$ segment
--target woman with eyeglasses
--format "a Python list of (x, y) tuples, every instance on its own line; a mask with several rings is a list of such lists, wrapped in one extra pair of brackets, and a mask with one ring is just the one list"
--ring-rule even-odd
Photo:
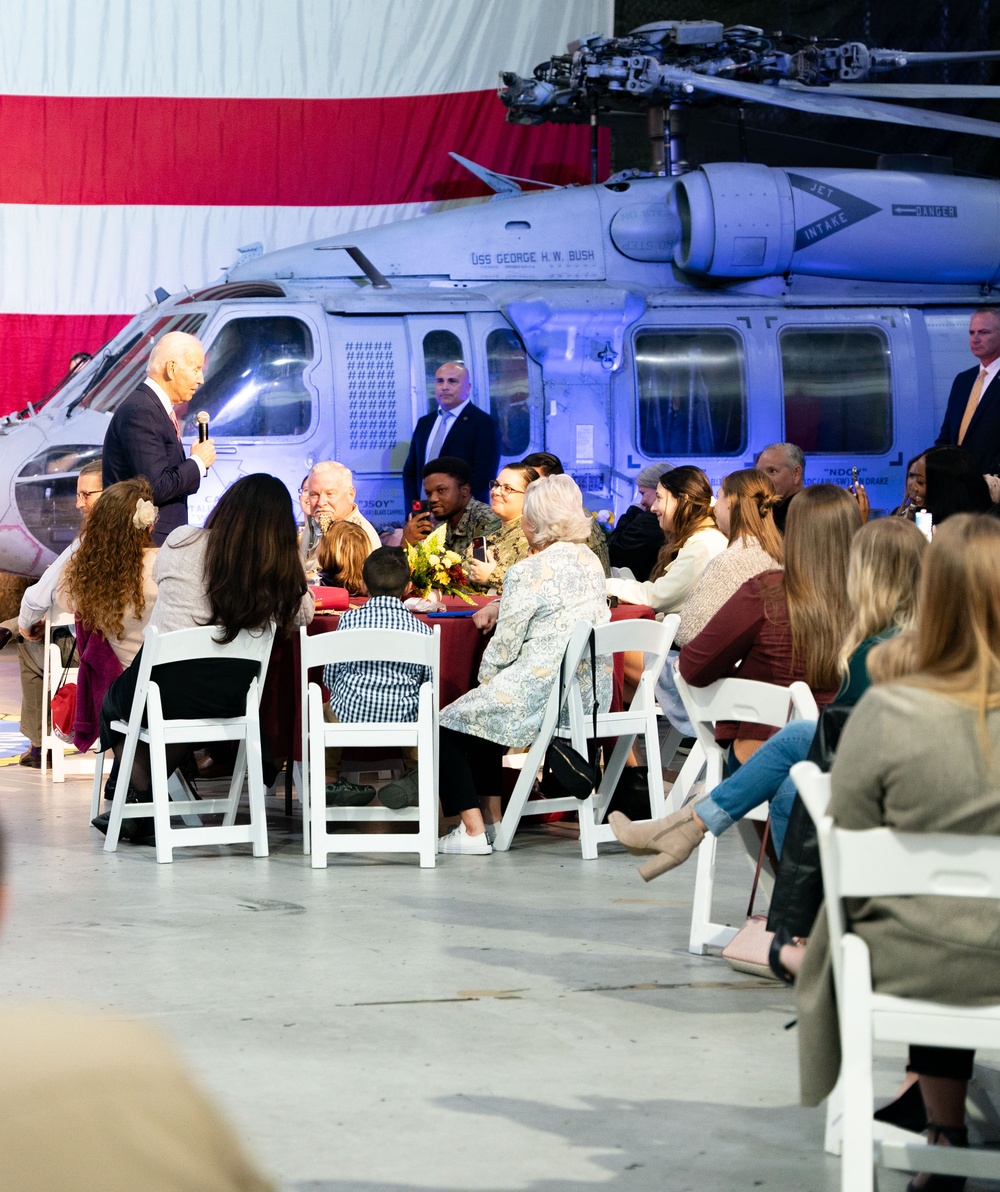
[(490, 486), (490, 506), (501, 522), (501, 528), (487, 537), (486, 561), (472, 559), (468, 565), (469, 576), (473, 586), (483, 591), (493, 590), (502, 594), (504, 577), (510, 567), (528, 556), (531, 549), (521, 527), (521, 519), (527, 486), (540, 478), (536, 468), (519, 463), (514, 463), (502, 469)]

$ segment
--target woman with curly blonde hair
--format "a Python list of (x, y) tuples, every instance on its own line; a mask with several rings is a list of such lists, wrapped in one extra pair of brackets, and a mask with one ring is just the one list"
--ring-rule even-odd
[(335, 522), (324, 532), (317, 549), (317, 563), (320, 573), (320, 583), (326, 586), (345, 588), (351, 596), (367, 596), (368, 592), (363, 579), (364, 564), (372, 549), (368, 536), (361, 527), (343, 520)]
[(158, 551), (151, 544), (151, 534), (156, 515), (149, 481), (142, 477), (113, 484), (102, 492), (81, 534), (79, 548), (67, 563), (58, 591), (59, 602), (73, 612), (84, 629), (101, 633), (123, 668), (128, 666), (138, 651), (156, 599), (157, 587), (151, 570)]

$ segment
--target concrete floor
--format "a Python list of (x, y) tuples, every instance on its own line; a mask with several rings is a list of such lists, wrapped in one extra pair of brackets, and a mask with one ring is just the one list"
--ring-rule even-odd
[[(262, 1164), (287, 1189), (344, 1192), (415, 1189), (564, 1190), (600, 1187), (674, 1192), (763, 1188), (824, 1192), (839, 1187), (839, 1163), (822, 1152), (822, 1113), (798, 1107), (793, 997), (784, 987), (734, 973), (720, 959), (693, 957), (684, 950), (694, 874), (692, 864), (645, 887), (624, 851), (609, 846), (595, 862), (582, 862), (573, 830), (557, 825), (519, 833), (509, 854), (483, 858), (439, 857), (436, 870), (420, 871), (414, 858), (333, 857), (326, 872), (308, 867), (294, 823), (269, 806), (271, 857), (254, 861), (247, 846), (181, 850), (171, 866), (156, 866), (152, 850), (125, 845), (108, 857), (88, 822), (90, 782), (76, 777), (61, 786), (17, 765), (0, 767), (0, 807), (10, 840), (12, 900), (0, 954), (0, 996), (18, 1000), (59, 999), (100, 1006), (115, 1015), (153, 1020), (172, 1037)], [(739, 922), (750, 879), (734, 832), (719, 850), (720, 907)], [(0, 714), (17, 711), (16, 659), (0, 656)], [(886, 1059), (883, 1082), (887, 1093), (901, 1064)], [(893, 1192), (906, 1182), (893, 1172), (880, 1185)]]

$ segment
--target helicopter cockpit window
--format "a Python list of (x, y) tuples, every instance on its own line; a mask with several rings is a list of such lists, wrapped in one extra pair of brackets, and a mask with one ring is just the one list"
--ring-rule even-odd
[(501, 455), (506, 456), (522, 456), (527, 452), (530, 442), (529, 379), (526, 351), (518, 335), (511, 329), (497, 329), (490, 332), (486, 342), (491, 414), (500, 430), (501, 438)]
[(800, 446), (805, 453), (851, 454), (882, 453), (890, 448), (892, 441), (890, 351), (886, 336), (877, 328), (785, 328), (780, 336), (784, 399), (785, 439)]
[(184, 423), (185, 434), (194, 430), (196, 413), (203, 410), (209, 414), (211, 436), (249, 438), (292, 436), (304, 433), (311, 423), (312, 398), (303, 374), (313, 361), (313, 340), (309, 328), (297, 318), (278, 316), (237, 318), (227, 322), (206, 351), (205, 381), (190, 404)]
[(435, 395), (435, 376), (437, 369), (447, 362), (464, 360), (464, 350), (458, 336), (447, 330), (435, 330), (427, 333), (423, 339), (423, 349), (425, 372), (425, 380), (429, 411), (437, 411)]
[(147, 363), (152, 345), (170, 331), (179, 331), (197, 335), (205, 317), (200, 314), (184, 314), (159, 319), (141, 335), (133, 336), (111, 353), (105, 349), (98, 353), (99, 364), (84, 395), (75, 399), (70, 408), (80, 407), (104, 413), (112, 413), (121, 401), (145, 379)]
[(642, 332), (635, 339), (638, 406), (638, 447), (644, 455), (656, 457), (715, 456), (741, 454), (745, 441), (745, 368), (742, 341), (728, 330), (698, 330)]

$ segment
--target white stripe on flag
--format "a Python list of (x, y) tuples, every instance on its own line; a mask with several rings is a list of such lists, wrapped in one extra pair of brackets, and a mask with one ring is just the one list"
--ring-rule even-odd
[(567, 41), (595, 32), (611, 33), (614, 0), (361, 0), (89, 0), (0, 0), (0, 89), (4, 94), (35, 95), (308, 98), (381, 97), (454, 93), (495, 87), (500, 69), (528, 75), (538, 62), (565, 51)]
[(438, 203), (411, 203), (356, 207), (227, 207), (0, 205), (0, 311), (27, 314), (78, 314), (125, 313), (145, 308), (151, 289), (160, 286), (172, 293), (187, 287), (197, 289), (209, 284), (237, 260), (239, 247), (261, 241), (266, 252), (363, 228), (393, 222), (482, 200), (458, 200)]

